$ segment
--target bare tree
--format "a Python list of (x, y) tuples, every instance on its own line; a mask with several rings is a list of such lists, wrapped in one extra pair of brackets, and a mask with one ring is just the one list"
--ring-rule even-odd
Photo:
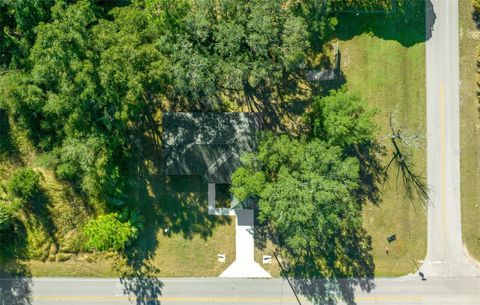
[(397, 185), (400, 177), (402, 181), (405, 189), (405, 196), (413, 202), (417, 197), (425, 203), (428, 198), (428, 187), (421, 175), (415, 172), (413, 163), (411, 150), (419, 147), (421, 142), (421, 134), (419, 131), (411, 132), (403, 126), (397, 128), (394, 123), (393, 115), (391, 112), (389, 121), (391, 132), (389, 139), (392, 145), (392, 157), (385, 168), (385, 172), (387, 172), (392, 164), (395, 164), (397, 169), (396, 178)]

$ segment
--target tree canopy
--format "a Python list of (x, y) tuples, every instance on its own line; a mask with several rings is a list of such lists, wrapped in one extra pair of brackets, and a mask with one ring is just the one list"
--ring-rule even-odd
[(366, 101), (356, 94), (349, 92), (345, 87), (338, 90), (332, 90), (329, 95), (315, 98), (313, 105), (313, 110), (309, 115), (313, 130), (312, 131), (313, 135), (322, 139), (333, 145), (348, 149), (354, 147), (368, 144), (374, 140), (376, 126), (373, 120), (374, 110), (366, 109)]
[[(54, 0), (36, 1), (20, 0), (16, 1), (0, 1), (0, 114), (26, 135), (44, 164), (55, 171), (55, 175), (107, 212), (120, 211), (129, 203), (145, 160), (141, 160), (146, 137), (155, 138), (162, 128), (159, 119), (164, 111), (225, 111), (250, 105), (252, 101), (268, 105), (294, 82), (304, 82), (304, 73), (316, 59), (338, 25), (340, 11), (360, 6), (364, 9), (380, 7), (390, 9), (388, 0), (357, 1), (289, 0), (135, 0), (119, 7), (100, 0)], [(376, 128), (372, 121), (373, 111), (366, 109), (364, 100), (343, 88), (313, 99), (312, 110), (306, 116), (309, 133), (302, 137), (268, 134), (262, 136), (258, 153), (243, 156), (243, 165), (233, 175), (233, 191), (237, 198), (259, 207), (259, 220), (265, 223), (278, 247), (288, 259), (292, 272), (308, 271), (317, 276), (371, 276), (373, 266), (369, 254), (371, 243), (362, 227), (361, 212), (366, 193), (375, 194), (366, 181), (374, 181), (375, 160), (369, 158)], [(136, 234), (133, 223), (119, 221), (118, 214), (112, 213), (91, 221), (85, 228), (90, 248), (101, 250), (123, 248)], [(24, 172), (21, 177), (12, 177), (11, 192), (21, 197), (30, 197), (39, 177), (33, 172)], [(421, 5), (399, 0), (399, 8)], [(27, 183), (19, 183), (17, 179), (26, 179)]]
[(12, 225), (14, 221), (15, 217), (15, 210), (14, 205), (4, 202), (0, 202), (0, 234), (4, 231), (9, 229)]
[[(247, 156), (243, 167), (239, 168), (233, 176), (232, 191), (239, 200), (257, 200), (259, 211), (259, 220), (266, 225), (268, 236), (273, 240), (287, 267), (288, 274), (295, 278), (336, 278), (357, 277), (372, 278), (374, 269), (371, 253), (371, 240), (362, 226), (362, 204), (358, 195), (360, 179), (359, 162), (356, 157), (344, 157), (340, 147), (330, 145), (326, 142), (319, 139), (293, 139), (285, 135), (279, 136), (267, 133), (261, 140), (258, 154)], [(330, 296), (324, 292), (314, 298), (329, 300)]]
[[(4, 67), (17, 67), (0, 76), (0, 106), (29, 137), (59, 177), (74, 184), (94, 200), (121, 206), (126, 200), (125, 195), (133, 187), (130, 175), (136, 175), (130, 161), (140, 151), (138, 136), (153, 131), (152, 120), (163, 108), (187, 111), (226, 109), (231, 101), (242, 104), (246, 97), (274, 90), (290, 75), (298, 73), (305, 67), (307, 54), (312, 46), (310, 31), (315, 27), (315, 37), (326, 37), (328, 32), (325, 26), (313, 25), (310, 11), (319, 4), (314, 1), (291, 2), (285, 0), (255, 1), (137, 0), (126, 6), (106, 9), (99, 0), (57, 1), (8, 1), (0, 6), (1, 22), (4, 28), (1, 48), (12, 50), (13, 44), (19, 48), (11, 54), (2, 51)], [(326, 9), (313, 14), (322, 25), (333, 18)]]

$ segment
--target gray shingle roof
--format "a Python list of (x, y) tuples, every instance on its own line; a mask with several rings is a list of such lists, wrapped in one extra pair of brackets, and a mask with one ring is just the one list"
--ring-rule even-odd
[(171, 112), (173, 113), (165, 113), (163, 117), (164, 169), (163, 174), (168, 175), (203, 175), (210, 183), (231, 183), (231, 175), (240, 164), (240, 157), (243, 153), (252, 151), (256, 149), (256, 135), (261, 128), (261, 118), (259, 113), (203, 113), (199, 112), (193, 113)]

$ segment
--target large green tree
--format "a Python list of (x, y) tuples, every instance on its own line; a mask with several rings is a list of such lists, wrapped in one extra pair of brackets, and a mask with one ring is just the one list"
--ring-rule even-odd
[(307, 141), (303, 139), (292, 139), (284, 135), (278, 136), (267, 134), (261, 140), (258, 153), (251, 155), (247, 155), (243, 166), (234, 173), (232, 191), (239, 200), (256, 200), (259, 208), (259, 220), (267, 224), (268, 230), (281, 253), (287, 257), (293, 273), (298, 276), (345, 277), (369, 277), (373, 275), (373, 262), (370, 253), (371, 241), (362, 226), (361, 208), (362, 204), (356, 193), (359, 187), (359, 161), (354, 157), (344, 157), (340, 147), (332, 146), (318, 139)]
[(367, 102), (358, 95), (350, 92), (345, 87), (338, 90), (329, 91), (329, 95), (315, 98), (313, 105), (312, 110), (309, 114), (310, 123), (312, 127), (312, 132), (314, 136), (322, 139), (332, 145), (339, 146), (347, 150), (364, 145), (369, 145), (374, 139), (375, 132), (377, 128), (373, 120), (374, 110), (368, 109)]
[(50, 9), (53, 5), (55, 1), (51, 0), (34, 1), (28, 0), (5, 0), (0, 2), (0, 67), (9, 68), (7, 67), (18, 68), (24, 67), (27, 63), (25, 60), (28, 55), (29, 48), (35, 40), (35, 27), (41, 22), (45, 22), (50, 20)]
[(305, 62), (307, 50), (309, 46), (307, 27), (304, 17), (296, 13), (291, 4), (285, 0), (263, 1), (237, 1), (233, 0), (213, 1), (183, 1), (162, 0), (158, 1), (144, 1), (144, 5), (151, 21), (164, 33), (163, 43), (159, 46), (163, 53), (170, 58), (173, 87), (173, 97), (190, 99), (191, 107), (209, 109), (221, 107), (219, 100), (222, 95), (236, 97), (275, 89), (286, 76), (299, 70)]
[(366, 199), (375, 204), (380, 203), (379, 188), (386, 178), (384, 169), (378, 157), (382, 151), (382, 147), (377, 142), (375, 136), (378, 128), (373, 119), (377, 111), (369, 108), (366, 100), (357, 94), (350, 92), (344, 87), (337, 90), (331, 90), (328, 95), (314, 98), (312, 105), (312, 110), (307, 115), (309, 125), (311, 129), (310, 136), (313, 138), (319, 138), (331, 145), (342, 147), (343, 155), (356, 157), (360, 163), (360, 176), (361, 182), (357, 195), (362, 198)]
[(117, 204), (123, 203), (129, 186), (129, 160), (138, 145), (137, 130), (150, 122), (155, 104), (164, 92), (161, 86), (169, 80), (164, 73), (164, 59), (158, 49), (158, 34), (149, 26), (145, 12), (135, 7), (127, 7), (112, 10), (111, 20), (101, 18), (100, 9), (91, 1), (84, 0), (71, 4), (60, 1), (52, 9), (52, 22), (40, 24), (36, 29), (37, 36), (29, 57), (31, 69), (9, 73), (2, 79), (4, 85), (1, 90), (4, 106), (19, 126), (25, 129), (39, 149), (47, 154), (49, 163), (60, 177), (79, 185), (91, 198)]

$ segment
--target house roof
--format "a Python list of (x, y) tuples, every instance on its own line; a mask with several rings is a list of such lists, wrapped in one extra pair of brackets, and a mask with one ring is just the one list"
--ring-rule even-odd
[(231, 175), (240, 164), (240, 157), (243, 153), (254, 151), (256, 147), (256, 134), (261, 128), (261, 118), (259, 113), (206, 113), (196, 112), (192, 113), (172, 112), (163, 115), (164, 175), (200, 175), (204, 177), (211, 183), (231, 183)]

